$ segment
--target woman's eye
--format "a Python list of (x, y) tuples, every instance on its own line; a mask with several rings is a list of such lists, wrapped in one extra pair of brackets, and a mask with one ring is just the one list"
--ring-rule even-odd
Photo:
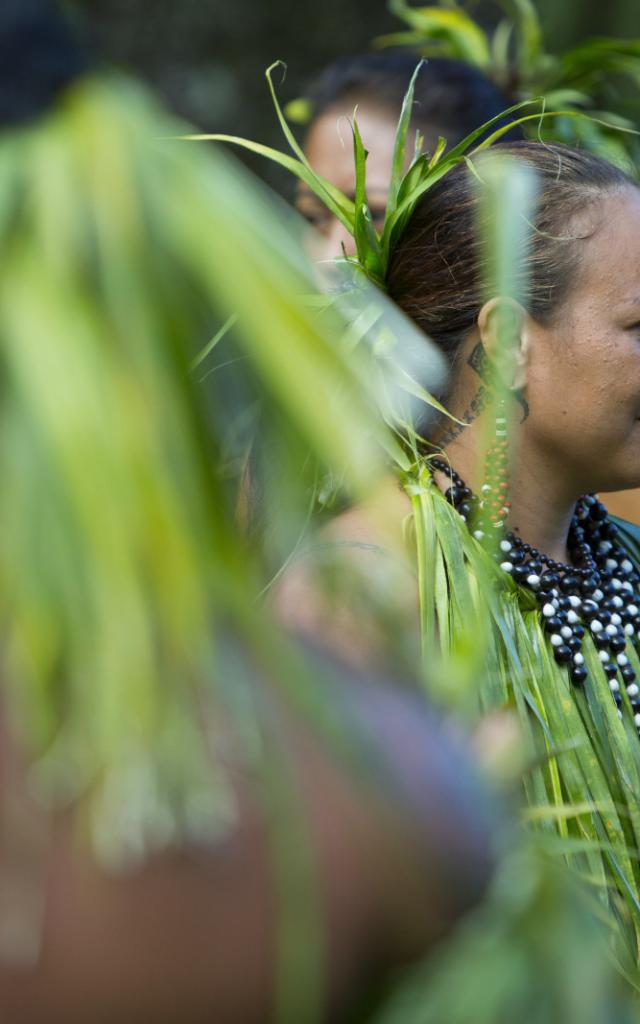
[(371, 207), (370, 211), (373, 223), (378, 228), (382, 227), (385, 217), (386, 207)]
[(328, 216), (326, 212), (322, 210), (300, 209), (299, 212), (302, 216), (311, 226), (318, 227), (326, 223)]

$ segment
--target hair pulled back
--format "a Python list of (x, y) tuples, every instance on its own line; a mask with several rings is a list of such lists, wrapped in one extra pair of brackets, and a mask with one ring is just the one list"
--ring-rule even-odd
[[(443, 351), (452, 367), (462, 345), (474, 327), (486, 296), (483, 292), (483, 250), (477, 215), (478, 181), (465, 164), (458, 165), (424, 194), (391, 258), (387, 281), (388, 293)], [(638, 184), (618, 168), (591, 153), (563, 145), (529, 141), (518, 141), (495, 145), (492, 150), (517, 158), (536, 172), (538, 190), (528, 245), (522, 261), (523, 303), (528, 313), (540, 323), (552, 323), (573, 285), (580, 261), (580, 240), (571, 231), (575, 216), (608, 194)]]
[[(479, 69), (462, 61), (448, 58), (430, 58), (420, 69), (415, 83), (412, 128), (418, 128), (433, 142), (442, 134), (450, 145), (455, 145), (479, 126), (501, 114), (511, 102), (508, 96)], [(308, 96), (313, 112), (311, 124), (324, 113), (339, 105), (353, 109), (357, 104), (368, 103), (385, 112), (395, 122), (400, 112), (404, 98), (419, 59), (416, 53), (391, 50), (343, 57), (326, 68), (310, 87)], [(521, 138), (521, 131), (516, 127), (507, 134), (507, 138)]]

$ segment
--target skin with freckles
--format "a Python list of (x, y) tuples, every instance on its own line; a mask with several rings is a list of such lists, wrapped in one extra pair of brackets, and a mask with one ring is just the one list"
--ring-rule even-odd
[[(510, 493), (513, 504), (508, 524), (528, 541), (552, 557), (566, 560), (566, 533), (576, 499), (583, 493), (640, 486), (640, 190), (629, 187), (598, 200), (570, 227), (580, 247), (580, 264), (574, 285), (550, 324), (540, 324), (520, 310), (516, 326), (517, 364), (509, 384), (521, 388), (530, 412), (513, 436), (517, 444), (517, 458), (512, 469)], [(481, 381), (466, 361), (479, 339), (490, 355), (496, 351), (496, 301), (482, 308), (476, 331), (468, 338), (458, 364), (462, 368), (452, 390), (451, 409), (457, 416), (468, 406)], [(473, 489), (479, 486), (477, 456), (487, 413), (480, 416), (446, 447), (452, 463)], [(515, 409), (509, 410), (517, 424), (520, 418)]]

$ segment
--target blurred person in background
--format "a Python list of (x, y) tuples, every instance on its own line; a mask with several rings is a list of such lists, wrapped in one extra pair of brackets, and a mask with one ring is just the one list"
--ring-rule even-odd
[[(392, 157), (397, 124), (405, 95), (418, 61), (417, 55), (404, 51), (385, 51), (342, 58), (326, 68), (309, 89), (307, 100), (311, 112), (303, 148), (313, 169), (353, 199), (355, 184), (352, 135), (350, 126), (355, 110), (364, 145), (367, 150), (367, 193), (374, 223), (379, 226), (384, 218), (391, 174)], [(444, 58), (433, 58), (423, 64), (417, 78), (408, 139), (406, 166), (412, 160), (415, 132), (421, 132), (427, 152), (434, 153), (440, 137), (444, 137), (450, 149), (485, 122), (499, 116), (509, 105), (508, 99), (482, 72), (461, 61)], [(313, 256), (318, 259), (329, 259), (355, 252), (353, 238), (304, 184), (298, 183), (296, 208), (326, 241), (313, 247)], [(515, 128), (507, 137), (520, 137)]]

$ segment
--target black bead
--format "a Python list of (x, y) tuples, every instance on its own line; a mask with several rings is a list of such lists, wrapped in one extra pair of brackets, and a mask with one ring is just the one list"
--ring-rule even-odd
[(605, 520), (607, 516), (607, 511), (605, 506), (601, 502), (597, 502), (591, 506), (589, 514), (590, 514), (590, 518), (598, 522)]
[(621, 667), (620, 671), (624, 682), (626, 685), (630, 685), (632, 683), (636, 680), (636, 674), (634, 670), (631, 665), (626, 665)]
[(571, 650), (574, 655), (580, 651), (582, 647), (581, 639), (574, 635), (571, 638), (567, 640), (567, 645)]
[(515, 580), (520, 583), (524, 583), (530, 574), (528, 567), (525, 565), (515, 565), (512, 571), (512, 575)]
[(609, 636), (604, 632), (597, 634), (592, 637), (594, 644), (600, 649), (605, 649), (609, 647)]
[(583, 602), (581, 610), (583, 617), (587, 619), (591, 619), (599, 616), (600, 609), (598, 605), (595, 601), (587, 599)]
[(586, 681), (588, 673), (584, 666), (573, 666), (570, 672), (571, 680), (574, 685), (582, 685)]
[(592, 574), (581, 580), (579, 589), (582, 594), (586, 596), (590, 596), (598, 586), (598, 582)]
[(578, 580), (576, 576), (572, 574), (567, 574), (560, 580), (560, 589), (565, 593), (570, 594), (574, 594), (578, 588)]
[(615, 678), (617, 675), (618, 668), (615, 662), (609, 662), (604, 664), (604, 670), (606, 674), (610, 678)]
[(547, 572), (541, 577), (540, 586), (540, 590), (546, 593), (558, 586), (559, 578), (557, 573)]
[(572, 653), (571, 648), (567, 645), (564, 644), (554, 648), (554, 656), (556, 661), (561, 664), (569, 663), (572, 659)]
[(573, 634), (580, 639), (584, 638), (585, 632), (585, 627), (581, 623), (577, 623), (572, 626)]
[(565, 623), (565, 620), (557, 616), (544, 619), (543, 624), (545, 631), (551, 634), (555, 633), (559, 633), (560, 630)]
[(623, 653), (626, 647), (626, 641), (623, 637), (619, 636), (609, 637), (609, 646), (614, 653), (617, 654)]

